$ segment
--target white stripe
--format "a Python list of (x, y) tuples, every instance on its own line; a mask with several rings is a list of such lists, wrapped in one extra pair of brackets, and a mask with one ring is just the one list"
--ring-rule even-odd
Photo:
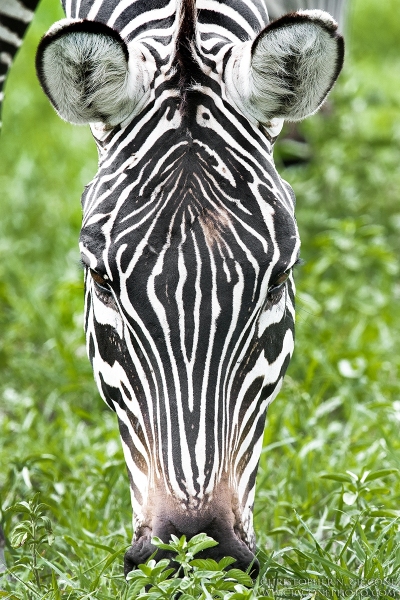
[[(258, 440), (256, 442), (252, 437), (251, 442), (252, 452), (251, 457), (242, 474), (238, 483), (238, 487), (239, 503), (243, 506), (244, 502), (244, 498), (249, 482), (250, 477), (257, 465), (261, 452), (263, 437), (262, 433)], [(253, 499), (251, 496), (248, 500), (252, 503)], [(262, 414), (260, 409), (259, 415)], [(261, 407), (262, 410), (265, 407)], [(257, 421), (255, 418), (255, 424)]]
[(68, 18), (72, 18), (71, 9), (72, 9), (71, 4), (72, 4), (72, 0), (66, 0), (65, 11), (67, 19)]
[[(235, 261), (235, 267), (238, 277), (238, 281), (235, 285), (232, 293), (233, 299), (233, 307), (232, 318), (221, 355), (216, 384), (215, 409), (214, 421), (216, 425), (218, 422), (218, 412), (222, 401), (222, 422), (220, 427), (221, 435), (221, 440), (219, 445), (218, 440), (218, 427), (215, 425), (215, 446), (218, 450), (215, 456), (213, 466), (213, 474), (217, 474), (219, 466), (221, 475), (226, 459), (229, 459), (224, 452), (226, 445), (226, 438), (227, 416), (229, 408), (225, 392), (221, 399), (218, 395), (221, 387), (222, 367), (226, 359), (228, 347), (231, 342), (232, 336), (237, 326), (237, 322), (241, 306), (241, 300), (244, 288), (244, 275), (239, 263)], [(214, 484), (212, 476), (210, 480), (206, 493), (210, 493)], [(221, 456), (218, 455), (221, 448)], [(222, 389), (225, 391), (225, 385)]]
[[(87, 16), (88, 21), (89, 20), (95, 20), (98, 12), (103, 4), (105, 0), (95, 0), (93, 3), (91, 8)], [(70, 7), (71, 3), (71, 0), (67, 0), (67, 6), (69, 5)], [(69, 13), (67, 11), (67, 17)]]
[[(134, 493), (133, 489), (131, 487), (131, 499), (133, 511), (137, 515), (141, 513), (141, 506), (146, 506), (148, 495), (148, 478), (139, 469), (132, 458), (131, 450), (121, 438), (122, 447), (126, 464), (136, 487), (139, 489), (142, 497), (142, 504), (140, 504)], [(120, 419), (124, 411), (119, 410), (119, 415)]]
[[(200, 497), (202, 495), (205, 478), (206, 450), (207, 446), (206, 439), (207, 394), (209, 383), (209, 375), (212, 355), (216, 331), (216, 323), (221, 310), (217, 294), (217, 271), (213, 255), (212, 249), (207, 245), (209, 252), (209, 262), (211, 266), (212, 278), (210, 286), (211, 290), (211, 318), (210, 330), (208, 333), (208, 347), (204, 369), (200, 405), (201, 408), (198, 435), (195, 447), (196, 460), (199, 472), (199, 476), (197, 480), (201, 489)], [(205, 240), (207, 240), (207, 232), (204, 231)]]
[[(217, 15), (221, 14), (228, 17), (246, 31), (250, 38), (255, 38), (255, 32), (246, 19), (243, 18), (239, 12), (230, 7), (225, 5), (221, 2), (213, 0), (197, 0), (197, 6), (199, 10), (206, 9), (212, 11), (214, 11)], [(250, 4), (248, 8), (251, 8)], [(260, 25), (263, 23), (261, 21)], [(202, 25), (199, 23), (200, 27)]]
[[(237, 400), (233, 422), (239, 424), (236, 439), (230, 439), (231, 448), (235, 447), (243, 432), (250, 421), (254, 422), (246, 437), (247, 442), (243, 441), (236, 458), (235, 463), (236, 468), (246, 450), (249, 446), (249, 443), (254, 435), (254, 431), (257, 421), (255, 418), (255, 408), (258, 400), (257, 396), (253, 401), (239, 423), (239, 415), (242, 404), (244, 394), (247, 389), (256, 378), (264, 376), (263, 386), (273, 384), (277, 384), (280, 378), (280, 374), (284, 363), (288, 355), (291, 356), (293, 352), (294, 342), (292, 331), (288, 329), (285, 334), (281, 350), (279, 354), (272, 363), (268, 363), (263, 354), (259, 357), (255, 366), (250, 373), (247, 373), (243, 387), (244, 391)], [(269, 397), (262, 404), (262, 410), (260, 409), (259, 414), (261, 415), (270, 401)]]
[(75, 14), (75, 18), (79, 18), (79, 14), (81, 6), (81, 0), (77, 0), (76, 5)]
[[(150, 304), (157, 316), (162, 329), (169, 357), (170, 365), (172, 372), (176, 397), (175, 404), (178, 414), (178, 422), (180, 437), (180, 443), (182, 466), (185, 478), (185, 482), (188, 493), (192, 496), (196, 495), (193, 485), (193, 475), (190, 463), (190, 454), (185, 433), (185, 429), (183, 415), (183, 404), (181, 395), (179, 375), (171, 342), (171, 335), (167, 317), (164, 306), (157, 297), (156, 292), (155, 280), (157, 276), (163, 273), (164, 261), (165, 255), (171, 244), (172, 230), (176, 214), (175, 212), (171, 219), (167, 240), (161, 251), (147, 283), (147, 293)], [(167, 392), (167, 387), (165, 384), (165, 398), (167, 399), (165, 410), (167, 416), (168, 434), (168, 468), (170, 477), (174, 473), (173, 446), (173, 438), (176, 433), (172, 431), (169, 416), (170, 412), (169, 407), (169, 400)], [(160, 440), (160, 445), (165, 444), (165, 440)]]
[(7, 28), (0, 24), (0, 40), (4, 41), (18, 48), (19, 48), (22, 42), (22, 40), (13, 32)]
[[(121, 36), (124, 38), (128, 37), (134, 30), (149, 22), (157, 20), (168, 19), (168, 17), (175, 15), (177, 20), (179, 16), (176, 7), (176, 0), (170, 0), (167, 6), (162, 8), (144, 12), (139, 16), (131, 20), (121, 31)], [(163, 28), (157, 29), (155, 28), (145, 32), (145, 37), (156, 37), (156, 35), (168, 35), (177, 33), (177, 22), (176, 20), (172, 27), (168, 28)], [(115, 22), (113, 17), (113, 15), (109, 21), (111, 25)], [(139, 36), (139, 38), (143, 36)]]
[(0, 62), (9, 66), (12, 64), (12, 57), (9, 53), (3, 52), (1, 52), (0, 55)]

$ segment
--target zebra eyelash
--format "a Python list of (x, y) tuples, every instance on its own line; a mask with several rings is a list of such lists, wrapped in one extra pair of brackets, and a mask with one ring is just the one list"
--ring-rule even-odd
[(302, 266), (306, 264), (306, 261), (300, 257), (299, 256), (293, 265), (293, 268), (297, 268)]
[[(281, 290), (286, 287), (286, 282), (294, 268), (297, 268), (305, 264), (305, 261), (299, 257), (298, 257), (293, 265), (289, 268), (283, 273), (281, 273), (272, 285), (269, 286), (268, 291), (268, 295), (271, 300), (273, 294), (277, 294)], [(279, 281), (280, 277), (287, 277), (281, 281)]]
[(114, 310), (118, 311), (118, 306), (111, 288), (109, 286), (108, 282), (100, 275), (92, 269), (88, 268), (90, 275), (94, 285), (94, 292), (98, 298), (104, 305), (114, 309)]
[(78, 259), (77, 263), (80, 269), (85, 272), (86, 270), (89, 271), (92, 278), (96, 287), (98, 294), (108, 295), (112, 295), (111, 291), (108, 286), (107, 281), (104, 285), (97, 280), (95, 276), (102, 278), (98, 273), (90, 268), (82, 259)]

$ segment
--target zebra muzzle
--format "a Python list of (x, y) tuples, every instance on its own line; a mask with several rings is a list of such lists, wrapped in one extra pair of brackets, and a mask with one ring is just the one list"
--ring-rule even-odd
[(158, 549), (151, 543), (151, 537), (156, 536), (160, 538), (167, 544), (170, 540), (172, 535), (179, 537), (184, 534), (189, 539), (198, 534), (203, 532), (212, 537), (218, 542), (217, 546), (207, 549), (196, 555), (196, 558), (211, 558), (218, 561), (225, 556), (229, 556), (235, 559), (235, 563), (231, 564), (231, 568), (238, 568), (249, 572), (253, 578), (257, 577), (259, 570), (259, 564), (253, 553), (248, 546), (235, 532), (232, 523), (224, 519), (224, 515), (217, 515), (210, 519), (199, 514), (193, 514), (193, 511), (180, 511), (176, 514), (157, 515), (153, 520), (153, 527), (150, 535), (147, 526), (145, 535), (139, 535), (125, 554), (124, 561), (124, 570), (125, 576), (133, 569), (145, 562), (157, 549), (156, 560), (168, 558), (173, 560), (173, 553)]

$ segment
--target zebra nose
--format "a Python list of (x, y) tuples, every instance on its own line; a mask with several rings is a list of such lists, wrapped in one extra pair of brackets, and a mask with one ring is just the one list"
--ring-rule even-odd
[(138, 565), (145, 563), (149, 558), (157, 549), (151, 542), (150, 538), (142, 536), (137, 541), (133, 542), (132, 546), (126, 551), (124, 558), (124, 576), (126, 577), (128, 573), (138, 567)]
[[(230, 567), (248, 571), (253, 578), (257, 577), (259, 573), (259, 563), (253, 553), (243, 541), (231, 529), (212, 523), (208, 527), (201, 529), (195, 533), (185, 534), (188, 539), (203, 531), (212, 537), (218, 542), (217, 546), (204, 550), (196, 555), (196, 558), (211, 558), (218, 561), (225, 556), (230, 556), (236, 560)], [(144, 563), (157, 549), (151, 542), (151, 538), (143, 536), (136, 540), (125, 554), (124, 563), (124, 570), (125, 576), (140, 564)], [(170, 523), (167, 524), (164, 522), (161, 527), (157, 526), (153, 528), (153, 535), (162, 539), (164, 543), (169, 543), (172, 533), (178, 537), (182, 536), (182, 531)], [(156, 556), (156, 560), (167, 558), (173, 559), (173, 554), (168, 551), (158, 549)]]

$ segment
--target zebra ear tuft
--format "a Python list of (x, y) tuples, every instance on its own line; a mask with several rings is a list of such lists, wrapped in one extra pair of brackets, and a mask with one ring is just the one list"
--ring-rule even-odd
[(140, 49), (129, 48), (118, 32), (104, 24), (88, 20), (64, 19), (54, 24), (42, 39), (38, 47), (36, 58), (36, 68), (38, 77), (42, 87), (60, 117), (69, 122), (76, 124), (92, 123), (101, 121), (107, 126), (112, 127), (120, 123), (132, 115), (145, 94), (144, 84), (143, 59)]
[(290, 121), (298, 121), (314, 113), (321, 105), (334, 84), (342, 68), (344, 55), (344, 44), (342, 36), (337, 33), (337, 24), (329, 14), (320, 10), (305, 10), (286, 15), (269, 24), (256, 38), (252, 43), (248, 42), (237, 47), (233, 53), (231, 61), (231, 71), (227, 79), (228, 93), (243, 112), (259, 122), (267, 123), (274, 119), (284, 119)]

